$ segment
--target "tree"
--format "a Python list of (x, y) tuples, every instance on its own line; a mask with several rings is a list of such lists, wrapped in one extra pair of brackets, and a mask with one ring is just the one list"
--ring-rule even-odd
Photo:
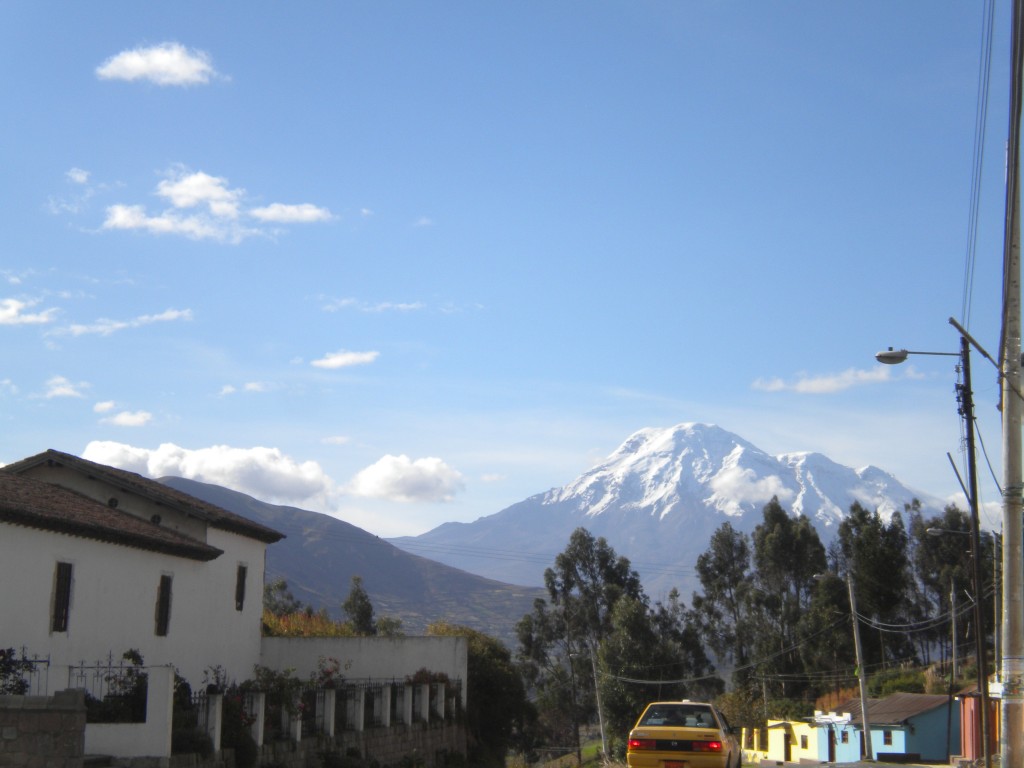
[[(909, 600), (911, 576), (907, 554), (908, 539), (900, 513), (893, 513), (886, 523), (877, 511), (870, 512), (856, 502), (851, 507), (848, 516), (840, 523), (837, 540), (841, 573), (850, 573), (853, 580), (859, 611), (863, 615), (875, 617), (881, 623), (895, 626), (910, 624)], [(866, 665), (908, 660), (914, 657), (914, 648), (907, 635), (902, 633), (862, 632), (862, 648)]]
[(506, 755), (516, 736), (523, 733), (526, 725), (533, 718), (533, 710), (527, 699), (525, 686), (519, 672), (513, 663), (510, 651), (499, 641), (473, 629), (444, 622), (436, 622), (427, 627), (427, 634), (433, 636), (465, 636), (468, 641), (468, 661), (467, 700), (472, 703), (467, 712), (467, 725), (470, 741), (469, 764), (486, 768), (504, 768)]
[(544, 738), (578, 745), (578, 725), (597, 711), (593, 671), (603, 639), (612, 631), (612, 613), (619, 599), (631, 598), (647, 604), (638, 575), (626, 558), (617, 556), (605, 539), (595, 537), (584, 528), (577, 528), (571, 535), (566, 549), (556, 557), (554, 567), (546, 569), (544, 579), (550, 600), (538, 599), (531, 614), (526, 615), (517, 626), (520, 648), (519, 656), (528, 682), (537, 689), (539, 715), (538, 724)]
[(741, 667), (748, 663), (751, 640), (747, 618), (749, 597), (753, 584), (750, 568), (749, 542), (746, 535), (734, 529), (730, 523), (724, 522), (712, 536), (707, 550), (697, 558), (696, 569), (704, 594), (693, 594), (692, 616), (702, 636), (717, 656)]
[(816, 531), (807, 518), (801, 515), (792, 517), (774, 497), (763, 509), (763, 520), (753, 532), (755, 579), (756, 589), (749, 592), (755, 653), (760, 660), (757, 671), (765, 681), (770, 680), (771, 686), (762, 685), (762, 689), (769, 688), (775, 697), (784, 698), (800, 697), (808, 687), (806, 680), (799, 679), (804, 667), (799, 652), (798, 623), (810, 604), (816, 575), (824, 572), (826, 565), (825, 550)]
[(281, 577), (264, 585), (264, 610), (275, 616), (283, 616), (301, 611), (304, 607), (302, 602), (294, 597), (288, 588), (287, 581)]
[(598, 660), (602, 705), (612, 754), (621, 755), (625, 750), (624, 739), (647, 703), (654, 700), (693, 698), (711, 699), (725, 688), (723, 682), (713, 674), (714, 669), (706, 655), (696, 631), (687, 621), (685, 607), (679, 601), (678, 591), (673, 589), (666, 605), (658, 603), (652, 611), (640, 600), (627, 597), (620, 599), (614, 606), (612, 620), (613, 629), (601, 647)]
[(368, 594), (362, 585), (362, 578), (354, 574), (351, 579), (351, 588), (349, 594), (343, 604), (343, 610), (350, 624), (357, 635), (369, 636), (378, 633), (374, 620), (374, 609)]

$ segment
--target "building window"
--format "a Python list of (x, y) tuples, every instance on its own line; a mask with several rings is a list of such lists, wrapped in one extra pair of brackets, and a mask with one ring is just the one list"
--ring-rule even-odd
[(237, 568), (235, 595), (235, 605), (236, 611), (242, 611), (244, 606), (247, 571), (247, 566), (239, 564)]
[(805, 751), (808, 747), (808, 735), (800, 735), (800, 748)]
[(844, 729), (841, 733), (841, 743), (849, 743), (849, 731)]
[(54, 588), (53, 608), (51, 626), (51, 632), (68, 632), (72, 577), (72, 563), (58, 562), (56, 566)]
[(893, 741), (892, 735), (892, 731), (886, 729), (883, 733), (883, 745), (892, 745)]
[(156, 622), (155, 633), (159, 636), (164, 636), (168, 635), (171, 605), (172, 579), (171, 575), (162, 575), (160, 579), (156, 607)]

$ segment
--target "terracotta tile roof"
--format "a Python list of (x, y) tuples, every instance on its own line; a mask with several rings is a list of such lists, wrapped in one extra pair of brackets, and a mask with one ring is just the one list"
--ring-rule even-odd
[(164, 527), (107, 506), (81, 494), (56, 485), (11, 473), (0, 472), (0, 522), (86, 538), (203, 561), (212, 560), (222, 554), (221, 550)]
[(19, 474), (33, 467), (46, 463), (58, 464), (95, 478), (103, 480), (115, 486), (191, 516), (204, 520), (212, 527), (246, 536), (267, 543), (273, 543), (285, 537), (282, 533), (138, 474), (89, 461), (73, 455), (50, 449), (44, 452), (0, 468), (0, 472)]

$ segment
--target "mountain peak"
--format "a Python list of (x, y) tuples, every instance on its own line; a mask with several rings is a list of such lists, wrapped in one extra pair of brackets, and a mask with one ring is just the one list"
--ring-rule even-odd
[[(417, 537), (395, 540), (398, 545), (444, 544), (453, 554), (439, 559), (461, 568), (514, 583), (540, 584), (543, 567), (536, 562), (551, 562), (574, 528), (582, 525), (596, 535), (604, 536), (619, 554), (630, 557), (650, 591), (673, 586), (693, 587), (695, 559), (707, 548), (711, 534), (727, 519), (736, 529), (749, 533), (761, 520), (762, 509), (773, 498), (794, 515), (806, 515), (827, 543), (854, 502), (888, 517), (917, 497), (926, 510), (942, 511), (939, 500), (907, 489), (893, 475), (871, 466), (856, 471), (816, 452), (793, 452), (771, 456), (739, 436), (711, 423), (687, 422), (664, 428), (647, 427), (634, 432), (606, 459), (562, 487), (529, 498), (498, 513), (458, 527), (445, 526)], [(485, 547), (492, 552), (507, 552), (509, 556), (467, 559), (456, 553), (463, 546)]]

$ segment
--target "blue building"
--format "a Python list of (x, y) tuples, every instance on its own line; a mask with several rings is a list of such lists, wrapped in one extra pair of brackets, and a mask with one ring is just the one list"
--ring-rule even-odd
[[(923, 762), (948, 762), (950, 754), (958, 754), (960, 746), (960, 703), (950, 696), (908, 693), (895, 693), (883, 699), (869, 699), (867, 703), (873, 758), (881, 760), (888, 756), (907, 755)], [(863, 748), (863, 724), (860, 699), (853, 699), (833, 713), (815, 712), (814, 723), (819, 732), (817, 742), (820, 761), (828, 762), (854, 762), (861, 759)]]

